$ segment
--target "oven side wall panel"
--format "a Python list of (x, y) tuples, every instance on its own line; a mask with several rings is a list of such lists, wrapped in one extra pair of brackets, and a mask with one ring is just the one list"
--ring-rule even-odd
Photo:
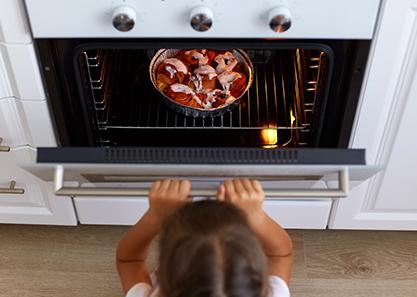
[[(369, 181), (354, 189), (348, 199), (337, 201), (333, 208), (329, 227), (333, 229), (371, 229), (394, 230), (417, 230), (417, 185), (416, 181), (417, 171), (417, 137), (415, 131), (417, 119), (417, 0), (400, 1), (387, 0), (383, 9), (369, 63), (367, 77), (364, 86), (355, 129), (351, 141), (351, 146), (355, 148), (359, 147), (367, 149), (367, 159), (369, 163), (385, 166), (385, 170)], [(393, 27), (392, 23), (399, 24)]]

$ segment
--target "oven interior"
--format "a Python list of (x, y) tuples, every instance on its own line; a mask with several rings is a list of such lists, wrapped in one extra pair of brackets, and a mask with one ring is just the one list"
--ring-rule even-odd
[(135, 49), (108, 49), (92, 48), (79, 51), (78, 62), (79, 69), (82, 79), (83, 88), (86, 92), (85, 100), (93, 117), (97, 131), (97, 146), (143, 146), (246, 147), (276, 148), (281, 147), (308, 147), (313, 145), (318, 136), (322, 112), (326, 102), (326, 86), (328, 78), (331, 54), (322, 49), (312, 48), (272, 49), (243, 49), (251, 59), (254, 69), (254, 81), (248, 92), (242, 97), (238, 106), (232, 110), (220, 116), (196, 118), (178, 113), (167, 106), (151, 82), (149, 69), (150, 61), (159, 48)]
[[(195, 40), (183, 39), (133, 39), (37, 39), (36, 43), (51, 112), (59, 145), (65, 147), (169, 147), (278, 148), (310, 147), (315, 148), (347, 148), (349, 141), (370, 46), (370, 40), (255, 40), (238, 39), (228, 41), (216, 39)], [(230, 111), (216, 117), (195, 118), (178, 113), (167, 106), (161, 95), (151, 82), (149, 69), (151, 61), (157, 51), (164, 48), (185, 49), (209, 49), (220, 50), (241, 49), (249, 56), (254, 68), (253, 84), (240, 100), (240, 104)]]

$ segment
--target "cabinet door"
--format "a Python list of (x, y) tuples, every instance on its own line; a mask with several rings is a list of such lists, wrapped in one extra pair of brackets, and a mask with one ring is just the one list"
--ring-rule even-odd
[[(26, 162), (34, 158), (34, 151), (28, 147), (15, 149), (11, 148), (10, 152), (0, 152), (0, 223), (46, 224), (59, 225), (76, 225), (77, 223), (74, 208), (70, 197), (56, 197), (53, 193), (52, 186), (27, 173), (16, 165), (17, 162)], [(14, 189), (10, 189), (10, 184), (15, 181)]]
[(37, 100), (45, 100), (46, 96), (44, 91), (37, 58), (34, 46), (32, 43), (26, 44), (8, 44), (0, 42), (0, 61), (3, 65), (0, 66), (0, 97), (15, 97), (24, 100), (28, 100), (32, 101)]
[(0, 98), (0, 138), (3, 138), (3, 145), (13, 147), (28, 145), (33, 147), (40, 146), (56, 146), (55, 138), (47, 104), (47, 101), (24, 101), (13, 98)]
[(7, 43), (19, 43), (23, 44), (31, 42), (31, 35), (29, 25), (26, 20), (27, 20), (24, 5), (24, 1), (20, 0), (1, 0), (0, 19), (0, 41)]
[(16, 103), (16, 99), (12, 98), (4, 98), (0, 100), (0, 138), (2, 138), (2, 143), (1, 145), (5, 146), (12, 147), (29, 144), (30, 140), (27, 131), (24, 126), (25, 125), (20, 116), (19, 108)]
[(396, 230), (417, 230), (417, 135), (415, 128), (417, 124), (417, 0), (400, 1), (387, 0), (384, 7), (370, 61), (368, 72), (368, 79), (364, 86), (361, 109), (357, 123), (357, 128), (351, 142), (353, 147), (365, 147), (367, 151), (367, 159), (370, 163), (384, 165), (385, 170), (369, 181), (354, 189), (348, 199), (336, 202), (333, 209), (329, 226), (334, 229), (373, 229)]

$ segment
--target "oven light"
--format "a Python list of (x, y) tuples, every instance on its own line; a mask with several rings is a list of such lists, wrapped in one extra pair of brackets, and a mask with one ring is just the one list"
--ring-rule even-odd
[(275, 148), (277, 147), (278, 137), (277, 130), (275, 129), (267, 128), (261, 130), (261, 139), (262, 147), (265, 148)]

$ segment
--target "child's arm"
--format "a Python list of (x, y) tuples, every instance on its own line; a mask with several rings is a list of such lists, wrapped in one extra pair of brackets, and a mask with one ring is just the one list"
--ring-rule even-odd
[(131, 287), (137, 283), (142, 282), (150, 283), (150, 278), (145, 261), (148, 255), (149, 246), (151, 242), (160, 230), (163, 220), (169, 216), (186, 202), (191, 186), (190, 181), (167, 180), (155, 182), (152, 186), (149, 193), (149, 208), (142, 218), (132, 227), (128, 231), (121, 240), (117, 248), (116, 263), (120, 279), (121, 279), (123, 289), (126, 293)]
[(279, 276), (288, 283), (290, 279), (291, 275), (293, 259), (292, 252), (292, 242), (286, 231), (263, 211), (262, 205), (264, 198), (264, 194), (261, 186), (258, 181), (251, 181), (247, 179), (237, 180), (227, 180), (219, 187), (218, 198), (220, 200), (233, 203), (247, 214), (248, 221), (253, 231), (254, 231), (262, 245), (265, 253), (268, 257), (270, 274)]
[(252, 229), (253, 229), (262, 245), (266, 255), (268, 256), (270, 274), (280, 276), (288, 285), (291, 277), (293, 261), (293, 253), (292, 242), (287, 232), (264, 212), (262, 217), (256, 218), (249, 218), (249, 222)]

